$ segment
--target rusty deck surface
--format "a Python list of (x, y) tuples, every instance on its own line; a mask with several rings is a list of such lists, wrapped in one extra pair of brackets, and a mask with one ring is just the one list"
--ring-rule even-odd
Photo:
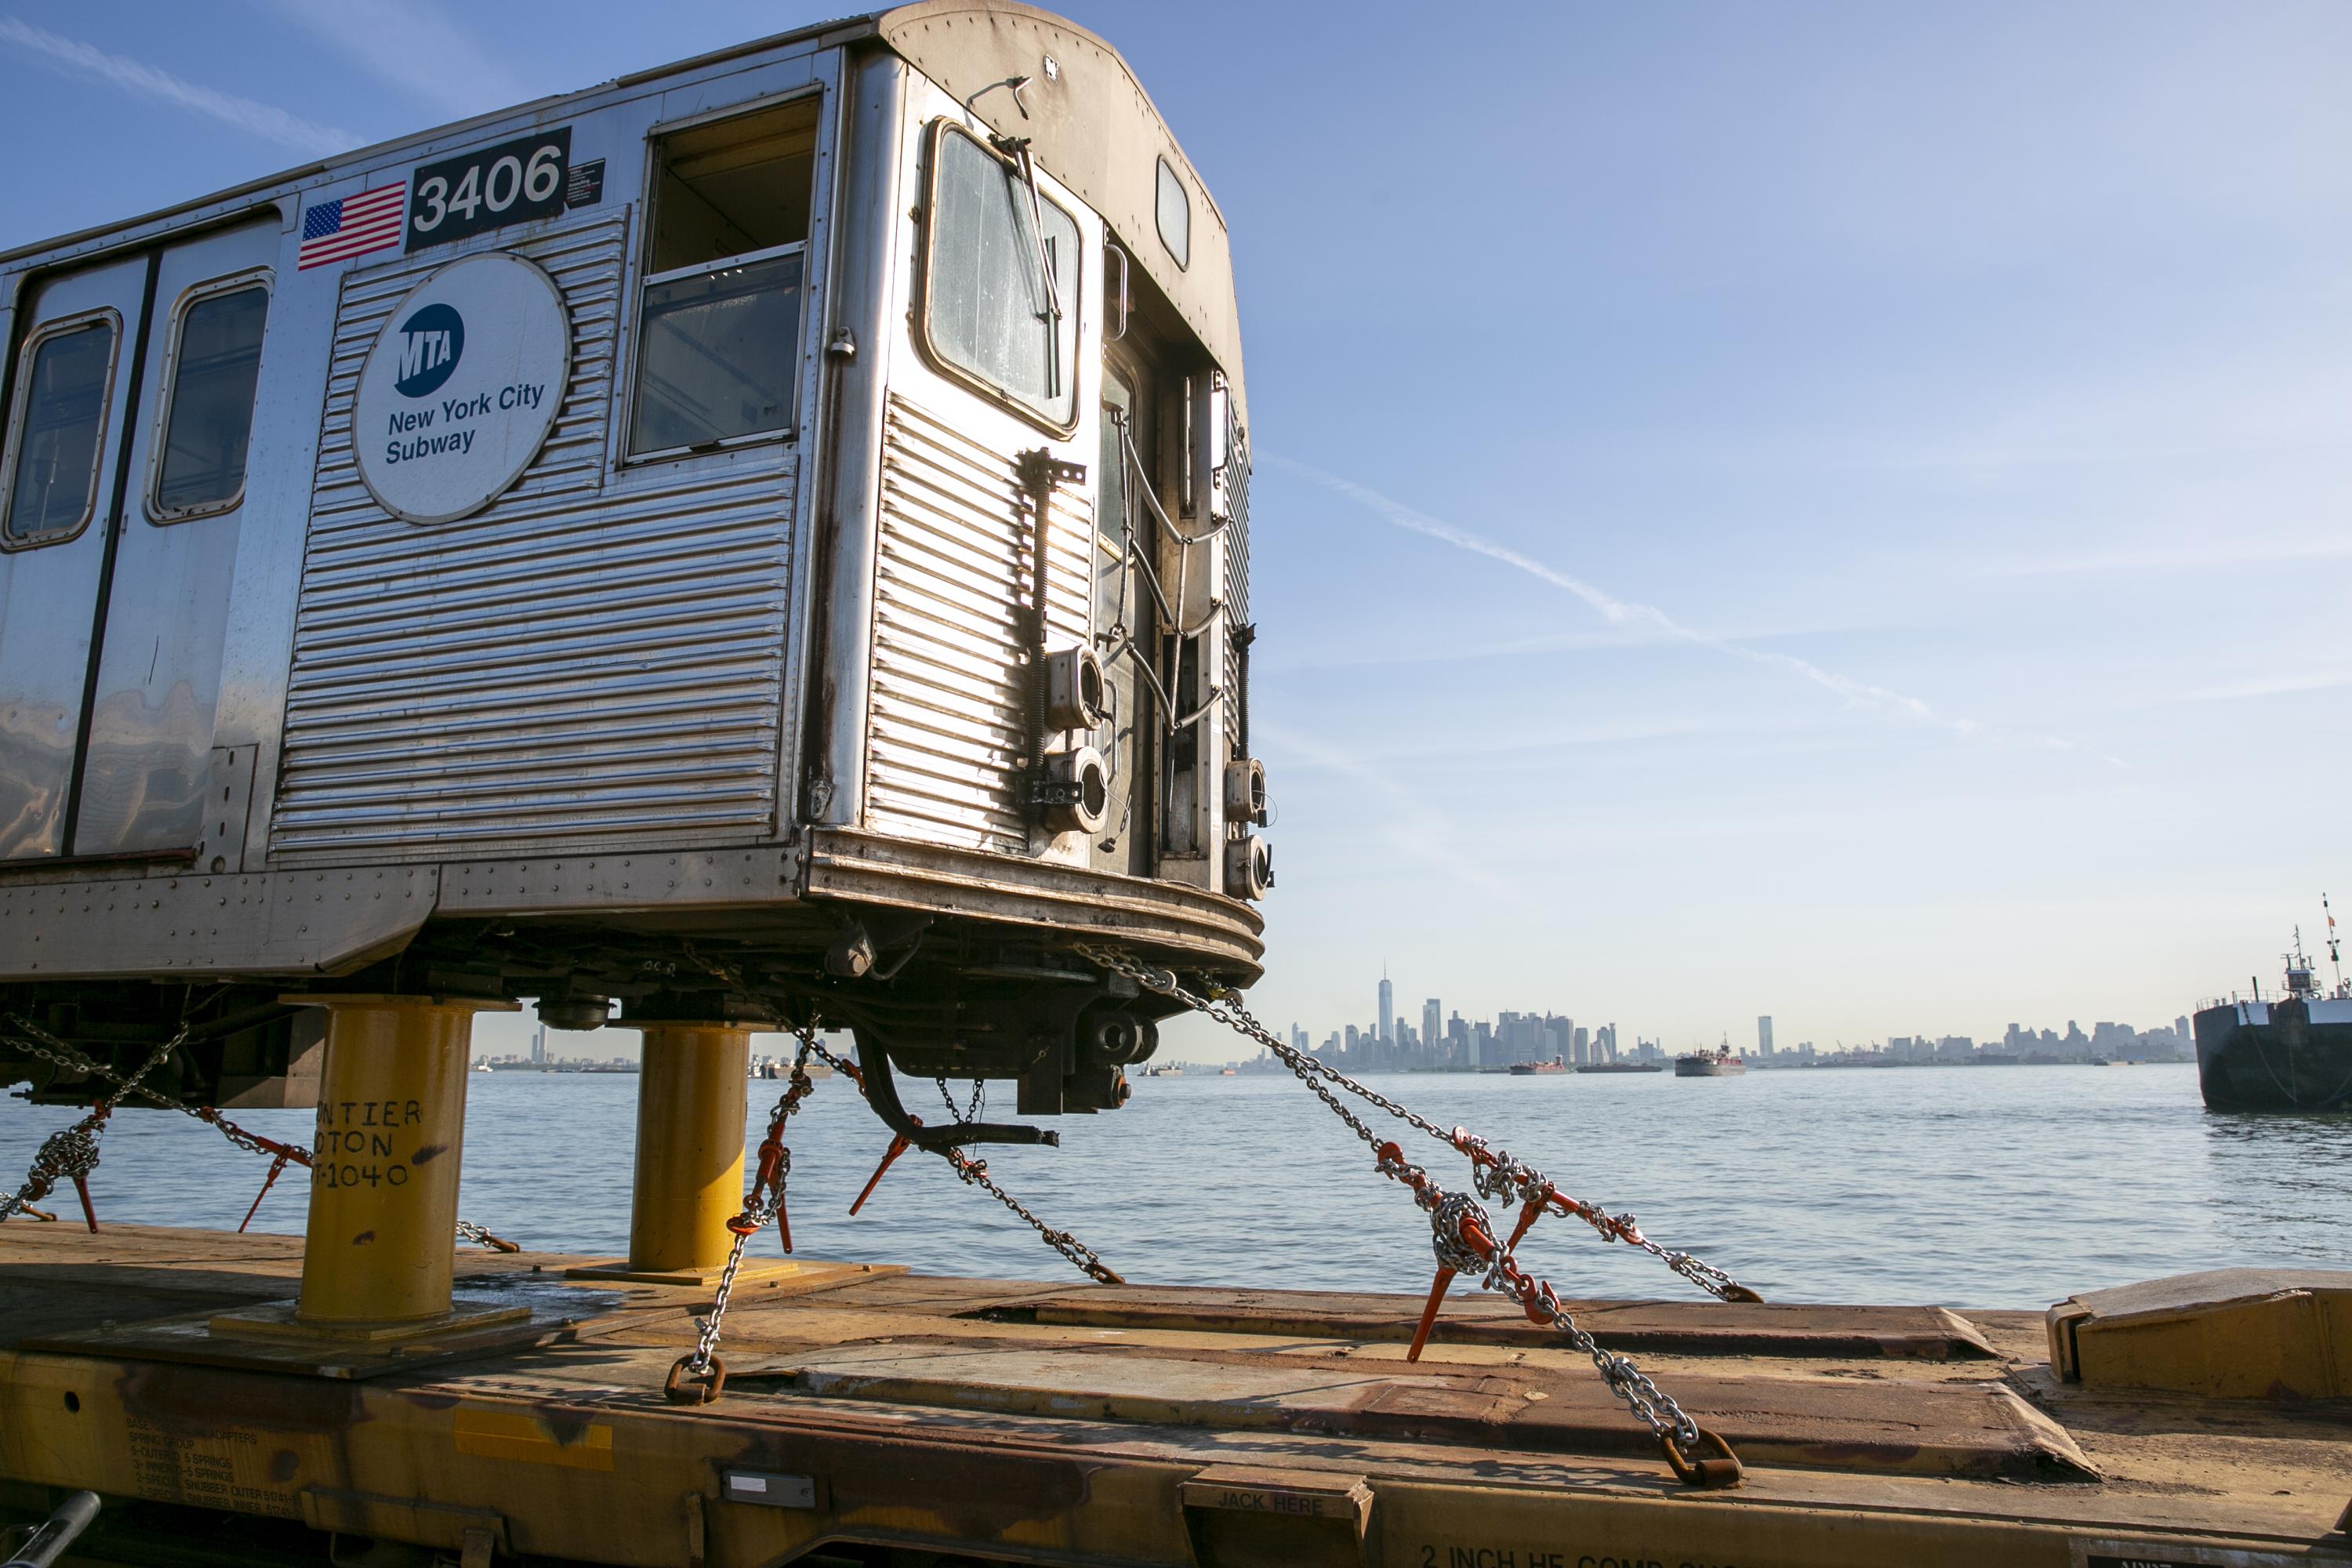
[[(1223, 1562), (1224, 1506), (1355, 1510), (1354, 1558), (1410, 1568), (1576, 1568), (1577, 1563), (2091, 1563), (2099, 1539), (2158, 1562), (2352, 1561), (2337, 1522), (2352, 1495), (2352, 1405), (2204, 1400), (2088, 1391), (2052, 1377), (2040, 1313), (1655, 1301), (1581, 1303), (1579, 1317), (1736, 1447), (1749, 1470), (1738, 1490), (1700, 1494), (1679, 1487), (1589, 1364), (1489, 1298), (1458, 1296), (1419, 1363), (1405, 1362), (1416, 1297), (966, 1280), (814, 1262), (743, 1285), (726, 1325), (727, 1395), (687, 1409), (660, 1394), (709, 1289), (567, 1279), (568, 1257), (460, 1253), (460, 1296), (534, 1309), (540, 1343), (352, 1357), (258, 1341), (226, 1345), (205, 1326), (215, 1314), (289, 1298), (300, 1268), (297, 1238), (118, 1226), (11, 1224), (0, 1232), (0, 1480), (209, 1507), (456, 1549), (471, 1529), (508, 1552), (609, 1563), (772, 1563), (823, 1540), (856, 1540), (1041, 1561)], [(1284, 1547), (1290, 1563), (1320, 1561), (1312, 1542)]]

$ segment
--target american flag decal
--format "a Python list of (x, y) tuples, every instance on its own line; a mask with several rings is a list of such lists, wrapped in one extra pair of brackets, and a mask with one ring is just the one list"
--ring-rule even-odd
[(405, 183), (389, 185), (305, 207), (302, 219), (302, 237), (298, 254), (298, 270), (330, 263), (391, 247), (400, 240), (404, 213)]

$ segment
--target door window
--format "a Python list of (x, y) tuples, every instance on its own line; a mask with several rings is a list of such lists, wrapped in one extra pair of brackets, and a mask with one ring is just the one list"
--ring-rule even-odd
[(1079, 231), (1074, 217), (1037, 191), (1021, 168), (943, 120), (935, 134), (922, 316), (926, 348), (943, 365), (1055, 429), (1066, 432), (1075, 426)]
[(192, 292), (179, 310), (167, 372), (163, 441), (155, 465), (149, 510), (156, 521), (172, 521), (234, 508), (241, 500), (269, 293), (259, 282), (246, 282)]
[(0, 534), (12, 545), (45, 542), (76, 534), (88, 523), (93, 510), (119, 328), (118, 317), (109, 310), (46, 327), (26, 344), (20, 365), (16, 418), (10, 431), (6, 510)]

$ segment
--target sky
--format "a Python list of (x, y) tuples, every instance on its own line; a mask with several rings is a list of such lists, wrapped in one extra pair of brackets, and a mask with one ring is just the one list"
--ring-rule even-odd
[[(1549, 1010), (1672, 1045), (1748, 1039), (1765, 1013), (1783, 1046), (2125, 1019), (2148, 1027), (2276, 969), (2294, 923), (2314, 935), (2323, 889), (2352, 900), (2352, 7), (2322, 4), (1493, 5), (1456, 26), (1421, 5), (1314, 6), (1066, 3), (1127, 55), (1213, 191), (1234, 236), (1253, 420), (1254, 737), (1272, 775), (1276, 868), (1259, 1016), (1323, 1033), (1370, 1017), (1384, 964), (1402, 1012)], [(0, 2), (0, 248), (142, 212), (335, 151), (824, 17), (802, 4), (407, 4)], [(1170, 1034), (1177, 1055), (1238, 1055), (1198, 1023)]]

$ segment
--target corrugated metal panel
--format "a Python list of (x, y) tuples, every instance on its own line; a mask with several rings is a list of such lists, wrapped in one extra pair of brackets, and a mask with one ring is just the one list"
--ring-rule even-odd
[(1238, 736), (1244, 732), (1243, 707), (1247, 698), (1240, 674), (1239, 655), (1230, 631), (1249, 626), (1249, 493), (1251, 472), (1247, 437), (1238, 417), (1237, 399), (1225, 399), (1224, 461), (1219, 476), (1230, 521), (1225, 531), (1225, 600), (1229, 629), (1224, 654), (1224, 687), (1228, 736)]
[[(875, 831), (926, 841), (1018, 854), (1027, 847), (1026, 816), (1015, 795), (1019, 763), (1025, 754), (1027, 696), (1018, 610), (1030, 593), (1032, 530), (1013, 454), (997, 452), (894, 392), (886, 419), (866, 819)], [(1087, 637), (1091, 610), (1092, 506), (1082, 486), (1057, 490), (1050, 514), (1048, 593), (1049, 644), (1059, 647)]]
[(358, 372), (376, 331), (399, 298), (448, 256), (432, 255), (347, 281), (339, 311), (298, 616), (271, 852), (294, 862), (428, 858), (448, 846), (690, 843), (766, 836), (773, 826), (794, 463), (788, 448), (762, 448), (674, 466), (665, 479), (607, 490), (603, 460), (614, 372), (627, 219), (620, 215), (514, 247), (553, 276), (571, 312), (575, 358), (562, 409), (543, 451), (518, 484), (486, 510), (454, 524), (423, 528), (389, 518), (358, 480), (349, 424)]

